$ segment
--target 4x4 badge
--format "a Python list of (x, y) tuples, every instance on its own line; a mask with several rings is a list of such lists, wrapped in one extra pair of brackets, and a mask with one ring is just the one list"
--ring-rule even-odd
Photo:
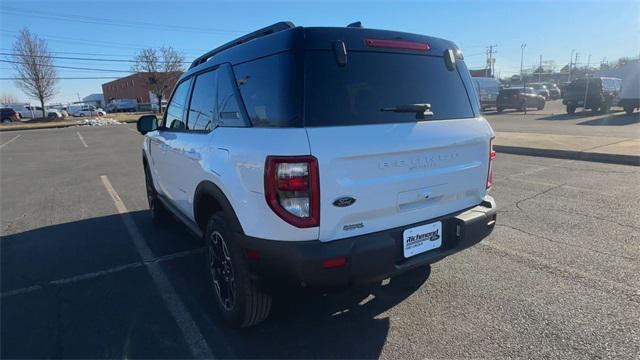
[(337, 199), (333, 202), (333, 204), (334, 206), (339, 207), (344, 207), (352, 205), (357, 200), (351, 197), (342, 197)]

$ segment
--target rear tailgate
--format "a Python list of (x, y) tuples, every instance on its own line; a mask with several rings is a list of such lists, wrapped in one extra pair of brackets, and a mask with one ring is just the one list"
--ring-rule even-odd
[[(493, 134), (485, 119), (461, 119), (400, 124), (389, 124), (311, 128), (307, 129), (312, 153), (318, 159), (320, 176), (320, 240), (326, 241), (379, 231), (430, 219), (474, 206), (480, 203), (485, 194), (488, 166), (489, 140)], [(334, 200), (349, 196), (356, 200), (352, 205), (343, 207), (334, 206)]]

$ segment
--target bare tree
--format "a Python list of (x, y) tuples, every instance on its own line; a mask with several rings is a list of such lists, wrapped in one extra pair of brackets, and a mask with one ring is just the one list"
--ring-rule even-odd
[(158, 103), (158, 109), (162, 110), (162, 100), (167, 90), (171, 90), (171, 88), (175, 83), (184, 69), (183, 65), (184, 61), (184, 56), (179, 52), (170, 47), (163, 47), (158, 50), (151, 48), (142, 49), (138, 55), (134, 58), (135, 62), (132, 68), (133, 71), (146, 73), (147, 83), (151, 92), (156, 96)]
[(0, 96), (0, 104), (10, 104), (15, 103), (17, 102), (17, 98), (12, 94), (6, 93), (2, 93)]
[(48, 50), (46, 41), (31, 33), (26, 27), (19, 34), (13, 48), (13, 66), (17, 74), (16, 85), (28, 96), (39, 100), (42, 108), (42, 118), (46, 117), (45, 110), (45, 102), (51, 99), (56, 93), (56, 86), (58, 79), (56, 71), (54, 67), (52, 55)]

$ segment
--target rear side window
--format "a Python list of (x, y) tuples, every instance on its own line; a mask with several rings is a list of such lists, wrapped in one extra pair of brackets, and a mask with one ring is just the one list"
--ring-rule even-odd
[[(318, 50), (306, 51), (305, 112), (305, 126), (330, 126), (393, 123), (416, 122), (416, 113), (381, 112), (382, 108), (414, 104), (430, 103), (434, 116), (427, 116), (426, 121), (474, 117), (474, 112), (464, 84), (458, 71), (449, 71), (442, 57), (410, 54), (350, 51), (347, 56), (347, 65), (339, 66), (332, 51)], [(469, 91), (473, 92), (473, 86), (470, 82)]]
[(217, 70), (213, 70), (199, 75), (195, 78), (195, 83), (190, 103), (188, 121), (188, 128), (191, 130), (211, 130), (216, 121), (215, 110), (217, 91)]
[(237, 84), (251, 122), (254, 127), (302, 127), (301, 116), (301, 98), (300, 93), (302, 81), (300, 75), (300, 62), (295, 60), (294, 54), (290, 52), (284, 52), (233, 66)]
[(219, 69), (218, 82), (218, 96), (217, 101), (218, 121), (218, 125), (224, 127), (241, 127), (248, 126), (239, 103), (235, 87), (235, 80), (230, 66), (224, 65)]

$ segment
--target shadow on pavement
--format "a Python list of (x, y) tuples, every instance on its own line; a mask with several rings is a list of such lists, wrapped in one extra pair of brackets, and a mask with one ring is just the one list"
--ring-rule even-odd
[[(588, 110), (586, 111), (577, 110), (574, 114), (569, 114), (565, 113), (561, 114), (556, 114), (549, 116), (541, 117), (536, 120), (574, 120), (584, 118), (605, 115), (597, 111)], [(621, 110), (612, 110), (612, 113), (608, 115), (604, 120), (612, 117), (619, 116), (622, 114), (614, 114), (614, 112), (618, 112)], [(592, 121), (601, 120), (599, 119), (595, 119)], [(621, 115), (625, 116), (624, 113)]]
[[(117, 271), (119, 266), (140, 262), (139, 257), (119, 215), (112, 215), (40, 228), (1, 237), (2, 292), (39, 285), (41, 289), (2, 299), (2, 357), (72, 357), (95, 358), (136, 357), (171, 358), (190, 357), (188, 346), (190, 339), (183, 339), (143, 264)], [(424, 268), (391, 279), (388, 283), (328, 294), (321, 294), (295, 289), (274, 296), (274, 308), (268, 320), (252, 329), (230, 330), (223, 325), (215, 309), (213, 294), (206, 277), (204, 254), (197, 252), (160, 263), (216, 357), (269, 358), (326, 358), (330, 357), (371, 358), (379, 357), (388, 335), (390, 326), (389, 319), (380, 315), (404, 300), (422, 286), (429, 276), (431, 270)], [(174, 221), (159, 226), (153, 225), (146, 210), (130, 213), (145, 240), (156, 256), (160, 256), (201, 247), (201, 241), (188, 234), (183, 226)], [(80, 276), (99, 271), (98, 275), (61, 284), (48, 283), (54, 280)]]
[(604, 118), (602, 118), (584, 121), (576, 124), (578, 125), (599, 126), (622, 126), (635, 124), (640, 123), (640, 113), (628, 115), (625, 113), (608, 116)]

